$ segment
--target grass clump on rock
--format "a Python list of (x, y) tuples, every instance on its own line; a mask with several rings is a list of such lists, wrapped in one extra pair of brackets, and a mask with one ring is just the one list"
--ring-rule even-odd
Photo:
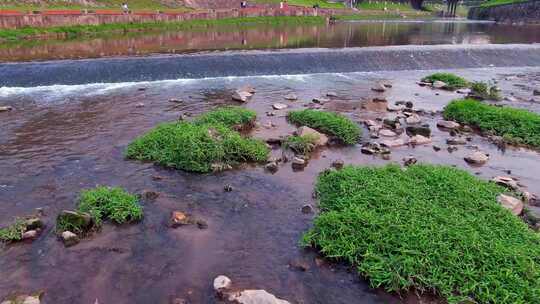
[(525, 223), (498, 204), (495, 197), (505, 190), (496, 184), (480, 180), (464, 171), (444, 166), (413, 165), (404, 170), (395, 164), (379, 168), (369, 167), (347, 167), (339, 171), (326, 171), (319, 176), (316, 188), (322, 212), (316, 219), (313, 227), (303, 238), (303, 244), (316, 246), (328, 257), (346, 261), (354, 265), (359, 273), (369, 279), (372, 287), (383, 287), (389, 291), (406, 291), (412, 289), (422, 292), (434, 292), (444, 298), (450, 303), (540, 303), (540, 237), (527, 227)]
[(473, 82), (471, 85), (471, 91), (472, 95), (480, 99), (499, 100), (501, 99), (498, 88), (495, 86), (489, 85), (488, 83), (484, 82)]
[(292, 150), (296, 153), (303, 155), (307, 155), (315, 149), (318, 138), (315, 134), (307, 134), (309, 135), (299, 136), (296, 135), (287, 137), (284, 143), (284, 147)]
[(321, 132), (335, 137), (344, 143), (350, 145), (357, 143), (361, 135), (361, 130), (359, 126), (345, 116), (336, 113), (306, 109), (306, 110), (288, 112), (288, 120), (293, 123), (299, 126), (307, 126)]
[(126, 158), (147, 161), (153, 161), (161, 165), (187, 171), (204, 173), (214, 170), (218, 170), (244, 162), (262, 162), (266, 160), (269, 152), (266, 146), (262, 141), (244, 137), (230, 128), (240, 123), (251, 122), (254, 118), (254, 113), (240, 108), (230, 107), (223, 109), (219, 109), (203, 115), (192, 123), (188, 122), (163, 123), (129, 144), (126, 153)]
[(256, 118), (256, 114), (254, 111), (246, 109), (241, 107), (230, 106), (228, 107), (224, 107), (205, 113), (198, 117), (195, 121), (196, 124), (214, 124), (219, 123), (231, 128), (238, 129), (244, 129), (252, 126)]
[(440, 81), (446, 84), (445, 89), (452, 90), (468, 87), (469, 85), (468, 81), (463, 78), (451, 73), (437, 73), (430, 75), (422, 79), (423, 82), (432, 83), (437, 82), (435, 81)]
[(540, 147), (540, 115), (526, 110), (507, 107), (500, 107), (489, 105), (470, 99), (464, 99), (462, 100), (454, 100), (445, 107), (443, 114), (445, 119), (457, 121), (457, 122), (470, 125), (477, 128), (484, 133), (501, 136), (507, 143), (528, 145), (536, 148)]
[(0, 228), (0, 242), (6, 242), (6, 243), (19, 241), (22, 240), (22, 236), (23, 234), (26, 230), (27, 226), (24, 219), (17, 218), (12, 224), (4, 228)]

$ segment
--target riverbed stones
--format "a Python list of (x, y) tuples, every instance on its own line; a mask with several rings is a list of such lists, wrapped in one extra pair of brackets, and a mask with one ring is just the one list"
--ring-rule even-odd
[(475, 165), (482, 165), (488, 162), (489, 158), (489, 155), (483, 152), (479, 151), (476, 151), (468, 155), (464, 158), (467, 163)]
[(313, 129), (306, 126), (301, 126), (303, 127), (298, 128), (297, 133), (298, 136), (312, 136), (316, 138), (315, 145), (318, 146), (325, 146), (328, 142), (328, 137), (325, 135)]
[(523, 209), (523, 205), (522, 201), (516, 198), (509, 195), (504, 194), (500, 194), (497, 198), (497, 201), (505, 208), (509, 210), (515, 215), (519, 215), (522, 213)]
[(442, 120), (437, 122), (437, 127), (444, 129), (451, 130), (452, 130), (456, 129), (460, 127), (460, 124), (456, 122), (444, 120)]
[(428, 144), (432, 142), (431, 138), (419, 134), (411, 137), (410, 142), (411, 144), (415, 145), (419, 145)]
[(286, 95), (285, 94), (284, 99), (291, 101), (295, 101), (298, 100), (298, 96), (297, 95), (293, 93), (290, 93)]
[(241, 304), (290, 304), (290, 302), (278, 298), (264, 290), (245, 290), (240, 292), (230, 293), (228, 297), (229, 301), (235, 302)]
[(75, 245), (79, 243), (80, 241), (80, 239), (78, 235), (70, 231), (65, 231), (61, 233), (61, 238), (65, 246), (66, 247), (70, 247)]
[(238, 90), (232, 94), (232, 99), (236, 101), (243, 102), (247, 102), (248, 100), (248, 98), (252, 96), (252, 94), (246, 91)]
[(14, 109), (10, 106), (0, 106), (0, 112), (6, 112), (11, 111)]
[(280, 103), (276, 103), (272, 105), (273, 109), (278, 110), (282, 110), (287, 108), (288, 106), (284, 104)]
[(213, 287), (215, 291), (220, 292), (231, 287), (232, 283), (232, 280), (226, 276), (222, 275), (220, 275), (214, 279), (213, 283)]

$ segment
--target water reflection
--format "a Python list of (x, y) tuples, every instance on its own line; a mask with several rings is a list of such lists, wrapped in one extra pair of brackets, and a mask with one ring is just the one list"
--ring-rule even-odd
[(492, 23), (446, 22), (384, 21), (386, 22), (345, 22), (332, 25), (274, 26), (259, 26), (246, 28), (238, 27), (213, 28), (202, 31), (185, 31), (120, 34), (103, 37), (73, 40), (49, 40), (17, 42), (0, 46), (0, 61), (16, 61), (89, 58), (125, 55), (141, 55), (159, 53), (169, 54), (217, 50), (246, 49), (265, 49), (319, 47), (329, 48), (421, 44), (475, 44), (498, 43), (531, 43), (540, 42), (540, 26), (526, 26), (498, 25)]

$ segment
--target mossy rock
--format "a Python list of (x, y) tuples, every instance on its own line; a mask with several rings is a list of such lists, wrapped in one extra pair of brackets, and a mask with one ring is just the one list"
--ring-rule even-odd
[(95, 221), (89, 213), (68, 210), (64, 210), (57, 216), (56, 231), (59, 235), (60, 234), (65, 231), (69, 231), (74, 233), (78, 235), (84, 235), (90, 232), (95, 226)]

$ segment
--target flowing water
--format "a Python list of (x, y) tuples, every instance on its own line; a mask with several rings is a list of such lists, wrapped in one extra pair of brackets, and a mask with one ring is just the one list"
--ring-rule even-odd
[[(373, 289), (351, 269), (336, 262), (323, 259), (313, 251), (300, 248), (297, 241), (311, 225), (314, 215), (300, 212), (304, 204), (316, 205), (312, 192), (317, 174), (330, 166), (335, 159), (343, 159), (346, 164), (381, 165), (392, 162), (402, 163), (403, 156), (414, 155), (419, 161), (457, 166), (486, 179), (499, 175), (508, 175), (508, 171), (533, 193), (540, 193), (540, 165), (538, 152), (522, 148), (502, 148), (475, 134), (471, 142), (450, 154), (446, 149), (447, 132), (436, 128), (435, 123), (441, 119), (440, 111), (450, 100), (463, 96), (458, 93), (434, 90), (416, 85), (417, 80), (434, 71), (424, 70), (396, 71), (270, 75), (68, 85), (48, 85), (36, 87), (0, 87), (0, 105), (11, 105), (15, 110), (0, 114), (0, 226), (6, 225), (15, 217), (33, 213), (36, 208), (43, 208), (47, 227), (38, 239), (31, 243), (24, 242), (0, 248), (0, 300), (12, 293), (44, 292), (43, 303), (121, 303), (169, 303), (175, 298), (183, 298), (189, 303), (220, 303), (212, 288), (212, 279), (223, 273), (231, 278), (235, 289), (264, 289), (292, 303), (437, 303), (437, 299), (426, 296), (419, 299), (413, 294), (396, 295)], [(257, 92), (244, 106), (257, 112), (259, 125), (250, 135), (263, 139), (289, 134), (296, 129), (285, 121), (286, 111), (313, 106), (311, 100), (330, 91), (338, 93), (322, 108), (343, 113), (357, 122), (389, 115), (385, 103), (372, 103), (372, 97), (384, 97), (390, 102), (409, 100), (414, 102), (415, 108), (427, 111), (421, 119), (433, 129), (433, 144), (422, 146), (393, 148), (390, 160), (360, 153), (360, 145), (349, 147), (330, 147), (316, 151), (305, 170), (293, 171), (289, 163), (281, 164), (278, 172), (272, 175), (260, 166), (248, 166), (217, 174), (191, 174), (124, 159), (123, 153), (128, 143), (160, 122), (177, 120), (180, 115), (192, 117), (221, 105), (232, 104), (231, 92), (245, 85), (255, 86)], [(105, 225), (102, 231), (67, 250), (54, 234), (55, 215), (62, 210), (74, 208), (79, 190), (97, 185), (121, 186), (132, 192), (157, 191), (160, 197), (152, 201), (142, 200), (145, 216), (141, 223), (121, 226)], [(450, 71), (472, 80), (497, 81), (505, 96), (515, 95), (516, 101), (504, 103), (540, 113), (540, 101), (532, 96), (532, 88), (540, 86), (540, 66), (520, 67), (459, 69)], [(196, 227), (169, 228), (166, 223), (172, 210), (185, 211), (208, 222), (209, 228), (201, 231)], [(421, 25), (407, 22), (405, 42), (420, 41), (426, 43), (449, 42), (450, 35), (413, 34), (415, 27), (445, 27), (445, 24)], [(455, 28), (472, 28), (488, 41), (501, 33), (518, 32), (520, 28), (488, 32), (496, 25), (456, 23)], [(492, 158), (484, 167), (470, 167), (462, 158), (477, 148), (488, 152)], [(385, 93), (374, 93), (370, 89), (379, 79), (390, 82), (394, 86)], [(290, 107), (271, 117), (265, 116), (275, 102), (285, 103)], [(310, 267), (304, 272), (288, 267), (290, 261), (302, 261)], [(299, 101), (287, 101), (282, 97), (289, 93), (298, 94)], [(361, 29), (348, 40), (362, 43)], [(498, 42), (514, 42), (518, 35), (510, 34)], [(361, 28), (360, 23), (336, 26), (351, 29)], [(539, 39), (537, 33), (527, 36), (528, 43)], [(383, 35), (380, 41), (400, 42)], [(184, 99), (180, 104), (168, 102), (172, 98)], [(233, 192), (224, 192), (224, 185), (232, 185)], [(328, 39), (317, 40), (316, 46), (323, 46)], [(362, 142), (371, 141), (365, 129)], [(376, 34), (383, 23), (372, 25)], [(10, 60), (36, 58), (14, 56)], [(281, 155), (280, 149), (273, 149), (272, 154)], [(387, 27), (403, 27), (390, 22)], [(335, 39), (343, 42), (344, 38), (339, 34)], [(300, 27), (297, 32), (307, 31), (306, 27)], [(437, 153), (433, 145), (443, 148)], [(209, 43), (218, 49), (224, 47)]]

